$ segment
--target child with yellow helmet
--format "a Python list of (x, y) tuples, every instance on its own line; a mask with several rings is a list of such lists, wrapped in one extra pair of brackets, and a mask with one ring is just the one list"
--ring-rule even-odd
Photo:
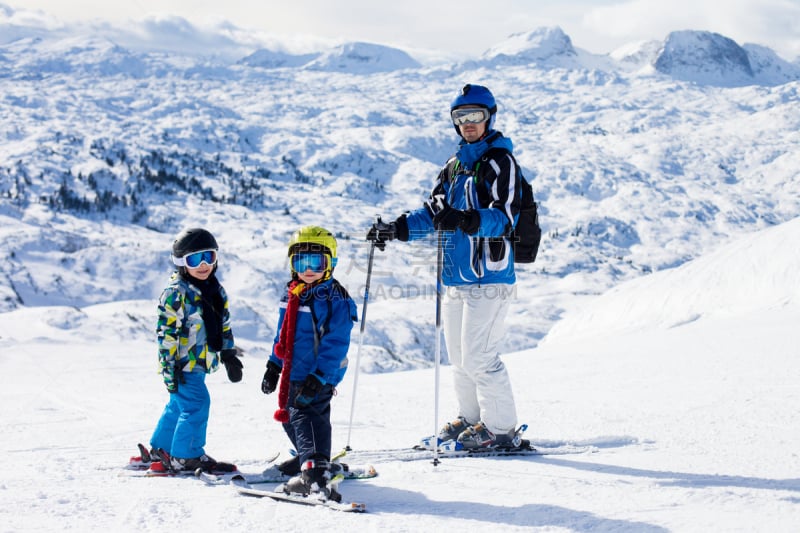
[(341, 497), (334, 487), (329, 486), (331, 445), (330, 402), (347, 369), (350, 334), (357, 317), (356, 305), (345, 289), (332, 275), (337, 262), (337, 243), (330, 231), (318, 226), (306, 226), (296, 231), (289, 240), (288, 253), (292, 278), (281, 301), (276, 337), (262, 383), (262, 391), (269, 395), (277, 389), (279, 408), (275, 414), (298, 454), (277, 467), (282, 475), (292, 476), (283, 486), (284, 492), (316, 496), (339, 501)]

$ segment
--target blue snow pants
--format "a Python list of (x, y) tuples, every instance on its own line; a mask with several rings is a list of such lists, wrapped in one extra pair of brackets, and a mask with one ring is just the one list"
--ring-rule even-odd
[(203, 456), (210, 408), (210, 396), (205, 383), (206, 372), (187, 372), (182, 375), (186, 383), (179, 383), (177, 392), (170, 394), (168, 402), (158, 422), (150, 441), (151, 447), (155, 449), (163, 448), (172, 456), (179, 458), (195, 458)]
[(331, 401), (334, 389), (330, 384), (326, 384), (307, 408), (296, 408), (293, 403), (295, 398), (302, 387), (304, 382), (291, 382), (289, 393), (289, 404), (287, 408), (289, 412), (289, 422), (283, 424), (284, 430), (294, 446), (301, 465), (310, 460), (330, 460), (332, 441), (332, 430), (330, 421)]

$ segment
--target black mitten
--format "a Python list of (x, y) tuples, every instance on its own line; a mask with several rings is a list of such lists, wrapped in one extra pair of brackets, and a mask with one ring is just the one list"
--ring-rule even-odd
[(300, 408), (308, 407), (313, 401), (324, 385), (321, 379), (313, 373), (308, 375), (303, 385), (294, 401), (295, 407)]
[(239, 350), (233, 349), (229, 349), (227, 350), (222, 350), (221, 355), (221, 359), (225, 367), (229, 380), (235, 383), (241, 381), (243, 372), (242, 373), (243, 364), (237, 355)]
[(435, 229), (446, 231), (454, 231), (458, 228), (470, 235), (477, 233), (480, 227), (480, 213), (476, 210), (459, 210), (454, 208), (447, 203), (443, 196), (439, 195), (429, 203), (430, 209), (433, 214), (433, 221)]
[(378, 249), (382, 251), (385, 250), (386, 242), (397, 238), (397, 231), (396, 224), (393, 222), (387, 224), (378, 217), (377, 221), (372, 226), (368, 232), (366, 238), (367, 241), (372, 241)]
[(464, 215), (464, 211), (459, 210), (452, 207), (445, 202), (433, 218), (433, 222), (436, 229), (446, 231), (453, 231), (461, 225)]
[(272, 361), (268, 361), (266, 371), (262, 380), (261, 389), (264, 394), (270, 394), (276, 390), (282, 368)]
[(473, 235), (479, 231), (481, 219), (480, 214), (477, 210), (467, 210), (462, 212), (463, 214), (459, 227), (468, 235)]

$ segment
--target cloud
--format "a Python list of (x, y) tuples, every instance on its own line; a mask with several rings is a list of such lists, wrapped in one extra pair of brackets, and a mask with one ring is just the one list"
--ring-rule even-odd
[[(461, 0), (456, 10), (451, 3), (425, 0), (406, 0), (401, 3), (377, 3), (372, 0), (342, 0), (338, 2), (303, 0), (273, 4), (228, 0), (223, 9), (213, 0), (138, 0), (119, 5), (101, 1), (26, 0), (26, 6), (16, 9), (0, 2), (0, 43), (18, 38), (23, 28), (28, 32), (79, 27), (87, 31), (99, 27), (112, 32), (107, 38), (126, 36), (152, 48), (170, 43), (186, 51), (188, 39), (198, 39), (197, 45), (210, 45), (211, 53), (225, 55), (267, 47), (292, 53), (308, 53), (355, 41), (363, 41), (428, 53), (461, 58), (476, 57), (514, 33), (531, 31), (541, 27), (559, 26), (569, 35), (575, 46), (596, 53), (607, 53), (625, 44), (642, 40), (663, 40), (669, 32), (690, 29), (716, 32), (742, 43), (764, 44), (790, 60), (800, 55), (800, 2), (793, 0), (571, 0), (497, 0), (490, 9), (476, 0)], [(47, 11), (31, 10), (28, 5), (41, 7)]]
[(0, 27), (8, 26), (27, 27), (33, 29), (35, 28), (49, 30), (61, 28), (63, 25), (59, 19), (44, 12), (39, 10), (17, 10), (5, 4), (0, 3)]

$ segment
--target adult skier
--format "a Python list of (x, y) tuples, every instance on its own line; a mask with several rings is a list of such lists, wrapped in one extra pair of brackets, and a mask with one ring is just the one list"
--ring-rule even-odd
[[(466, 449), (511, 445), (516, 430), (517, 418), (514, 398), (508, 372), (498, 353), (498, 346), (503, 336), (505, 319), (515, 283), (514, 252), (508, 237), (517, 222), (520, 205), (520, 181), (512, 151), (512, 141), (494, 129), (497, 107), (495, 99), (489, 89), (480, 85), (466, 84), (449, 106), (452, 123), (460, 138), (458, 149), (440, 172), (430, 196), (422, 207), (401, 215), (391, 223), (375, 222), (366, 237), (382, 251), (389, 240), (413, 241), (428, 236), (436, 230), (443, 232), (443, 263), (442, 280), (445, 290), (442, 300), (442, 321), (446, 344), (453, 371), (458, 413), (454, 420), (444, 425), (438, 436), (441, 441), (456, 439)], [(477, 170), (481, 167), (482, 180), (478, 180)]]

